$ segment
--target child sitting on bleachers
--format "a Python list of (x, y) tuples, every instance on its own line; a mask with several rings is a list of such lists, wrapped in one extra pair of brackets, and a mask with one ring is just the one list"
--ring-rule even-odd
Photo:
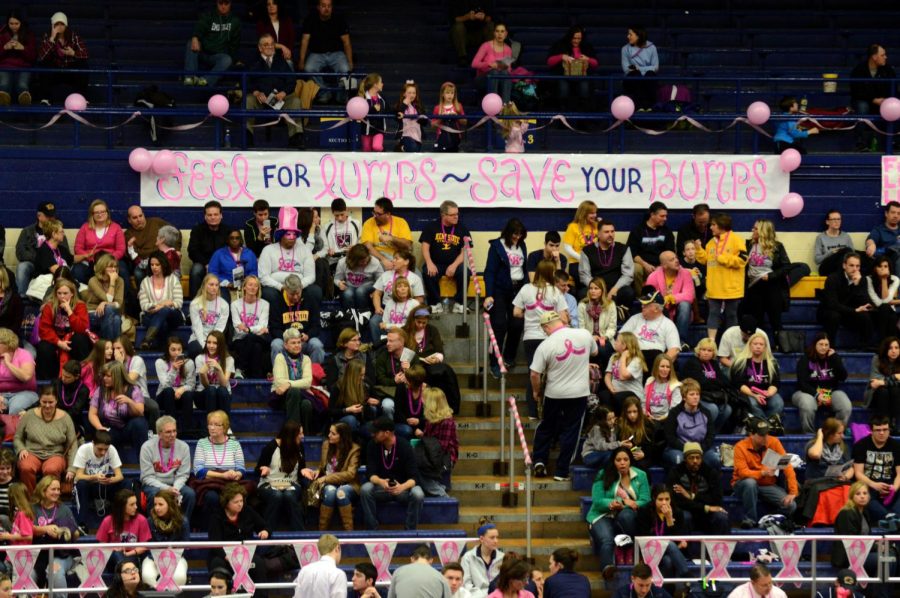
[(614, 412), (606, 407), (600, 406), (595, 411), (594, 418), (595, 422), (589, 431), (582, 447), (582, 459), (585, 466), (593, 468), (602, 468), (606, 463), (614, 450), (622, 445), (630, 449), (632, 445), (630, 440), (618, 440), (616, 436), (616, 426), (617, 418)]
[[(794, 149), (803, 154), (807, 153), (803, 141), (810, 135), (814, 135), (819, 133), (819, 129), (813, 128), (805, 130), (798, 128), (798, 120), (786, 120), (778, 122), (775, 134), (773, 139), (775, 143), (776, 151), (779, 154), (788, 149)], [(780, 99), (779, 106), (783, 113), (796, 114), (800, 111), (796, 97), (787, 96)]]

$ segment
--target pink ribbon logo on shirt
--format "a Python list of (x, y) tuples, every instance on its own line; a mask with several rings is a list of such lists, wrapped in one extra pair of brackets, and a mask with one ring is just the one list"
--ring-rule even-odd
[[(781, 556), (783, 563), (783, 567), (775, 577), (776, 579), (789, 578), (800, 578), (804, 577), (799, 570), (798, 566), (806, 540), (778, 540), (773, 542), (777, 551)], [(803, 585), (799, 582), (795, 582), (795, 586), (799, 588)]]
[(730, 578), (727, 568), (731, 556), (736, 545), (736, 542), (730, 541), (704, 541), (704, 544), (710, 556), (710, 559), (713, 567), (708, 576), (710, 579), (726, 579)]
[(292, 272), (294, 269), (295, 260), (286, 260), (283, 258), (279, 258), (278, 263), (278, 270), (282, 272)]
[(364, 272), (353, 272), (351, 271), (346, 273), (346, 279), (349, 284), (356, 287), (361, 286), (365, 281), (367, 277)]
[(509, 259), (511, 267), (520, 267), (523, 262), (523, 258), (518, 254), (508, 254)]
[[(848, 557), (849, 567), (859, 578), (868, 577), (864, 567), (866, 558), (871, 550), (874, 540), (870, 539), (844, 539), (842, 541)], [(859, 583), (861, 587), (865, 587), (868, 583), (860, 581)]]
[(389, 581), (391, 577), (389, 570), (389, 566), (396, 546), (396, 542), (388, 543), (380, 542), (378, 543), (366, 543), (365, 546), (372, 562), (378, 573), (377, 581)]
[(653, 583), (658, 587), (662, 587), (664, 579), (659, 569), (659, 565), (669, 545), (669, 540), (650, 539), (641, 541), (640, 549), (646, 564), (651, 570)]
[[(32, 580), (31, 576), (39, 550), (27, 549), (21, 549), (14, 552), (12, 558), (12, 563), (15, 582), (12, 588), (14, 590), (36, 590), (38, 589)], [(8, 553), (13, 551), (9, 548), (7, 548)]]
[(572, 355), (582, 355), (586, 353), (586, 348), (576, 348), (571, 340), (567, 339), (564, 341), (565, 353), (556, 356), (556, 360), (559, 362), (562, 362), (566, 360)]
[(157, 565), (159, 572), (159, 577), (156, 587), (156, 591), (161, 592), (179, 592), (180, 588), (174, 578), (175, 572), (183, 551), (179, 549), (166, 548), (161, 550), (157, 549), (151, 551), (153, 559)]
[(531, 311), (537, 309), (541, 309), (546, 312), (553, 311), (556, 306), (545, 304), (542, 299), (543, 298), (537, 297), (534, 303), (524, 305), (527, 311)]
[[(87, 576), (79, 587), (81, 589), (107, 588), (102, 575), (110, 556), (113, 551), (110, 549), (91, 548), (93, 549), (82, 550), (82, 560), (87, 571)], [(86, 593), (81, 593), (82, 597), (86, 596)]]
[(315, 543), (308, 543), (306, 544), (298, 544), (294, 545), (295, 551), (301, 568), (319, 560), (320, 556), (317, 547)]
[(255, 550), (255, 546), (249, 546), (239, 545), (232, 548), (229, 560), (234, 571), (233, 582), (233, 591), (236, 592), (242, 587), (251, 594), (255, 592), (255, 584), (250, 578), (249, 573), (251, 566), (253, 553)]

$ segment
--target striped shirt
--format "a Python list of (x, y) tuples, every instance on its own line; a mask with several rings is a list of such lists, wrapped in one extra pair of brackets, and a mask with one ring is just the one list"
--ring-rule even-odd
[(230, 438), (223, 444), (213, 445), (207, 437), (198, 441), (195, 451), (193, 466), (193, 473), (199, 478), (205, 478), (208, 471), (224, 471), (231, 470), (244, 471), (245, 463), (243, 451), (237, 440)]

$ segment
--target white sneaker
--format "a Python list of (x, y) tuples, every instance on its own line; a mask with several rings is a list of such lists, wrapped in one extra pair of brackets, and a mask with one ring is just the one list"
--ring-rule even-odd
[(195, 81), (196, 85), (199, 86), (206, 86), (208, 83), (206, 79), (202, 77), (197, 77)]
[(443, 305), (440, 303), (431, 306), (432, 315), (433, 314), (440, 314), (444, 312)]
[(244, 379), (244, 374), (241, 369), (237, 368), (235, 371), (234, 376), (235, 379)]
[(452, 313), (457, 314), (462, 314), (466, 312), (464, 305), (460, 304), (454, 304), (454, 305), (452, 309)]
[(184, 76), (183, 84), (186, 86), (191, 86), (195, 85), (196, 81), (196, 78), (192, 76), (186, 76), (185, 78)]

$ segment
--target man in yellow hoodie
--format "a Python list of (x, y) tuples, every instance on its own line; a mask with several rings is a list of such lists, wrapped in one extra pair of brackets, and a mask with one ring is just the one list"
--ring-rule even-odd
[(734, 469), (732, 484), (735, 494), (741, 501), (744, 513), (741, 528), (748, 529), (757, 527), (758, 515), (757, 506), (760, 499), (786, 515), (790, 515), (796, 508), (796, 499), (799, 493), (799, 489), (795, 471), (789, 464), (783, 471), (786, 483), (786, 490), (777, 484), (778, 480), (779, 470), (764, 466), (762, 462), (767, 451), (771, 450), (780, 455), (787, 454), (779, 439), (769, 435), (770, 425), (764, 420), (752, 418), (748, 424), (748, 437), (738, 442), (734, 448)]

